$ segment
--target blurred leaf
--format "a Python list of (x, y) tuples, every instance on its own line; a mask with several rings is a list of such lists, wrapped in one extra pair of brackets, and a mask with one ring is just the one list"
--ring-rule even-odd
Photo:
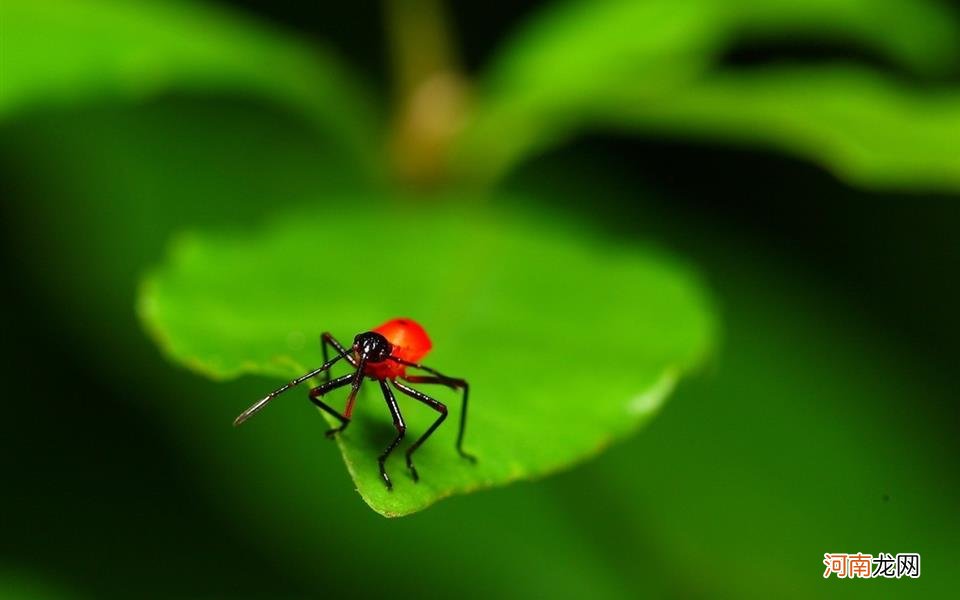
[(0, 116), (5, 119), (28, 109), (73, 104), (106, 98), (140, 99), (175, 90), (198, 92), (231, 92), (262, 95), (305, 113), (319, 125), (339, 134), (359, 150), (369, 146), (373, 137), (374, 115), (371, 103), (331, 54), (221, 9), (199, 3), (147, 1), (119, 2), (104, 0), (4, 0), (0, 7)]
[(604, 0), (563, 2), (541, 14), (517, 34), (490, 67), (488, 82), (496, 94), (546, 94), (550, 90), (568, 95), (583, 89), (615, 87), (627, 80), (634, 86), (639, 75), (653, 69), (658, 78), (670, 79), (672, 74), (689, 63), (676, 60), (686, 58), (703, 65), (741, 38), (750, 37), (823, 40), (833, 38), (845, 39), (882, 52), (912, 68), (943, 70), (956, 64), (960, 43), (960, 32), (950, 13), (934, 2), (909, 0)]
[(716, 74), (657, 100), (626, 92), (605, 99), (608, 110), (600, 109), (594, 116), (598, 123), (636, 126), (639, 131), (686, 137), (767, 144), (823, 163), (844, 178), (865, 186), (960, 189), (960, 89), (918, 94), (865, 70), (840, 67), (832, 68), (771, 68), (756, 72)]
[[(545, 13), (521, 31), (492, 64), (473, 118), (464, 133), (459, 159), (462, 170), (483, 178), (498, 177), (522, 159), (550, 147), (600, 119), (607, 125), (624, 126), (614, 117), (627, 109), (612, 104), (609, 98), (630, 98), (629, 110), (642, 101), (667, 103), (706, 73), (721, 53), (742, 39), (783, 37), (792, 42), (799, 38), (814, 40), (840, 39), (863, 45), (917, 70), (941, 72), (955, 64), (960, 51), (960, 32), (951, 14), (935, 3), (900, 0), (873, 1), (861, 0), (714, 0), (646, 1), (612, 0), (597, 2), (571, 2)], [(895, 126), (912, 117), (891, 106), (877, 110), (890, 113)], [(602, 111), (614, 111), (613, 119)]]
[(875, 52), (893, 62), (919, 73), (945, 73), (957, 66), (960, 53), (960, 26), (955, 12), (936, 0), (703, 0), (712, 5), (721, 5), (726, 14), (720, 26), (728, 37), (727, 44), (733, 44), (740, 38), (767, 41), (780, 38), (787, 42), (806, 41), (840, 41)]
[(717, 8), (687, 1), (678, 3), (656, 2), (573, 2), (548, 12), (530, 26), (501, 53), (500, 59), (491, 66), (474, 113), (463, 135), (459, 159), (463, 170), (484, 177), (500, 175), (524, 157), (550, 144), (580, 120), (580, 113), (607, 92), (629, 81), (656, 91), (667, 89), (693, 78), (706, 68), (710, 56), (719, 42), (712, 24), (717, 18)]
[[(147, 327), (172, 359), (217, 379), (253, 372), (291, 379), (322, 362), (317, 336), (325, 329), (344, 340), (400, 314), (418, 319), (429, 329), (436, 347), (426, 363), (471, 382), (470, 418), (465, 447), (480, 458), (476, 466), (465, 462), (453, 450), (459, 407), (458, 394), (445, 390), (429, 390), (450, 405), (453, 418), (417, 453), (421, 482), (414, 485), (405, 472), (400, 449), (388, 465), (396, 486), (388, 493), (378, 475), (376, 458), (394, 434), (378, 390), (371, 386), (358, 403), (355, 422), (338, 443), (361, 495), (374, 510), (388, 516), (408, 515), (450, 495), (546, 474), (591, 455), (634, 430), (656, 411), (680, 375), (703, 359), (711, 341), (713, 324), (703, 292), (689, 274), (658, 254), (609, 245), (569, 228), (552, 229), (519, 216), (466, 209), (458, 213), (374, 204), (365, 210), (328, 208), (324, 213), (278, 223), (264, 233), (250, 236), (192, 235), (179, 238), (168, 261), (145, 281), (138, 308)], [(411, 438), (429, 426), (436, 414), (400, 396)], [(269, 390), (256, 389), (243, 401), (250, 404)], [(408, 266), (409, 258), (428, 257), (422, 268)], [(268, 426), (269, 416), (258, 416), (259, 426)]]

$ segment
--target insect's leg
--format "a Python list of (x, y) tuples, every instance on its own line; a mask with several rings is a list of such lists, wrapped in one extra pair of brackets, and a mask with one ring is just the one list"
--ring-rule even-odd
[[(321, 337), (322, 350), (325, 363), (328, 359), (328, 346), (332, 346), (337, 351), (338, 355), (342, 354), (353, 367), (358, 366), (352, 352), (348, 351), (345, 347), (328, 332), (324, 332)], [(329, 371), (324, 374), (324, 382), (330, 382), (330, 375)]]
[(402, 378), (411, 383), (441, 384), (455, 390), (460, 388), (463, 392), (459, 426), (456, 444), (456, 448), (459, 454), (472, 462), (476, 462), (476, 457), (468, 453), (463, 450), (463, 440), (465, 431), (468, 408), (469, 388), (467, 381), (462, 379), (449, 377), (441, 374), (433, 369), (414, 363), (409, 363), (404, 361), (403, 364), (426, 371), (435, 375), (432, 376), (405, 376)]
[(378, 458), (380, 474), (388, 490), (392, 490), (392, 483), (385, 469), (385, 462), (391, 453), (404, 437), (406, 429), (406, 427), (393, 393), (384, 379), (379, 381), (385, 399), (392, 416), (394, 425), (397, 430), (397, 435), (391, 443)]
[(320, 398), (331, 391), (349, 384), (353, 381), (354, 375), (355, 374), (351, 373), (326, 382), (310, 390), (309, 395), (310, 401), (324, 411), (338, 419), (341, 423), (340, 427), (334, 428), (327, 431), (326, 434), (329, 438), (343, 430), (350, 424), (350, 417), (341, 414), (321, 400)]
[(439, 416), (423, 435), (406, 451), (406, 464), (415, 482), (419, 480), (418, 474), (412, 460), (412, 455), (440, 425), (447, 418), (447, 407), (442, 403), (419, 391), (404, 385), (394, 380), (392, 383), (396, 388), (405, 394), (425, 404), (440, 413)]
[(352, 386), (346, 402), (344, 413), (347, 419), (351, 419), (357, 394), (363, 381), (366, 362), (364, 358), (360, 358), (357, 362), (357, 370), (351, 375), (352, 379)]

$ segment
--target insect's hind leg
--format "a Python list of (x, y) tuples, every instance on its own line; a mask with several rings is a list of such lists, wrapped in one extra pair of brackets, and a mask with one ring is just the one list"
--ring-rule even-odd
[[(356, 368), (357, 364), (356, 360), (351, 352), (346, 348), (328, 332), (324, 332), (321, 337), (322, 350), (325, 363), (328, 361), (328, 347), (332, 347), (336, 350), (338, 354), (342, 354), (351, 365)], [(330, 374), (328, 370), (324, 375), (324, 383), (330, 382)]]
[(378, 459), (380, 474), (388, 490), (392, 490), (392, 483), (385, 469), (385, 462), (391, 453), (405, 436), (406, 427), (401, 414), (394, 395), (388, 386), (385, 380), (380, 380), (379, 383), (385, 399), (392, 416), (394, 425), (397, 430), (397, 435), (387, 448), (383, 452)]
[(338, 433), (342, 432), (350, 423), (350, 418), (340, 413), (322, 401), (320, 398), (329, 392), (352, 383), (355, 374), (351, 373), (326, 382), (321, 385), (311, 389), (309, 393), (309, 399), (317, 406), (340, 421), (341, 425), (325, 432), (327, 437), (331, 437)]
[(440, 413), (439, 416), (423, 435), (406, 451), (406, 463), (409, 470), (414, 481), (418, 481), (419, 477), (412, 460), (412, 455), (440, 425), (446, 418), (448, 413), (447, 408), (444, 404), (418, 391), (394, 380), (393, 385), (399, 390), (405, 394), (425, 404)]
[(473, 463), (476, 463), (476, 457), (463, 450), (463, 442), (465, 431), (468, 410), (469, 390), (469, 386), (466, 380), (450, 377), (440, 374), (434, 370), (415, 363), (406, 363), (410, 366), (424, 370), (435, 374), (435, 376), (421, 376), (409, 375), (402, 377), (407, 381), (413, 383), (439, 384), (444, 385), (454, 390), (460, 389), (463, 391), (458, 433), (456, 444), (456, 448), (460, 456), (468, 460)]

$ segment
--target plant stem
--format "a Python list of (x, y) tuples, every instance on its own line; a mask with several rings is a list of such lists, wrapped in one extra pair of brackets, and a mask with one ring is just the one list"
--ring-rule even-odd
[(441, 0), (385, 0), (385, 12), (394, 79), (394, 109), (388, 143), (389, 158), (393, 173), (399, 180), (418, 186), (431, 186), (442, 182), (447, 177), (447, 155), (452, 141), (462, 125), (467, 106), (467, 84), (459, 69), (450, 29)]

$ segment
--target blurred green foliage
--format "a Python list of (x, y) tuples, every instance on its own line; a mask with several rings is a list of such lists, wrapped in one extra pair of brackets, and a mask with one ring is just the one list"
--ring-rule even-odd
[(531, 154), (541, 153), (587, 127), (620, 128), (661, 135), (712, 136), (727, 140), (769, 144), (820, 162), (857, 184), (885, 187), (929, 187), (957, 190), (960, 167), (960, 91), (933, 93), (907, 88), (884, 75), (861, 68), (769, 69), (743, 74), (716, 64), (724, 52), (736, 43), (755, 38), (844, 39), (879, 52), (917, 72), (944, 72), (955, 66), (960, 55), (960, 29), (952, 15), (935, 3), (894, 0), (879, 2), (860, 0), (658, 0), (642, 2), (627, 0), (564, 2), (558, 10), (548, 11), (519, 32), (491, 67), (460, 150), (461, 169), (479, 177), (497, 177)]
[[(957, 305), (957, 204), (954, 196), (859, 194), (808, 166), (720, 149), (727, 162), (657, 145), (650, 154), (624, 156), (622, 145), (596, 157), (596, 145), (534, 161), (501, 184), (507, 190), (476, 210), (513, 211), (497, 197), (543, 217), (544, 235), (555, 236), (554, 215), (567, 214), (606, 234), (600, 245), (620, 244), (631, 255), (653, 242), (688, 258), (710, 284), (726, 332), (711, 371), (682, 385), (646, 430), (573, 470), (537, 482), (466, 496), (401, 520), (384, 520), (357, 502), (347, 477), (303, 402), (277, 402), (268, 422), (237, 432), (226, 425), (254, 390), (269, 389), (276, 382), (257, 378), (216, 384), (168, 366), (140, 329), (132, 309), (140, 273), (154, 265), (177, 231), (256, 231), (278, 214), (322, 214), (324, 198), (384, 196), (338, 135), (317, 134), (316, 119), (283, 103), (239, 97), (230, 85), (205, 100), (176, 85), (150, 103), (112, 95), (78, 108), (57, 100), (58, 111), (20, 110), (0, 128), (0, 163), (7, 191), (3, 208), (5, 273), (13, 280), (6, 361), (5, 485), (0, 556), (21, 596), (275, 596), (417, 594), (429, 589), (464, 597), (551, 595), (557, 597), (803, 597), (819, 596), (953, 597), (960, 482), (956, 474)], [(920, 551), (925, 574), (914, 582), (822, 580), (823, 551)], [(903, 24), (875, 37), (897, 38), (929, 3), (900, 4), (900, 11), (875, 15)], [(808, 140), (813, 122), (792, 114), (797, 134), (762, 133), (761, 140), (800, 152), (785, 140)], [(742, 140), (733, 116), (703, 116), (712, 138)], [(696, 81), (721, 105), (732, 103), (725, 70)], [(938, 44), (940, 20), (906, 42), (917, 57)], [(751, 202), (739, 218), (711, 206), (725, 198)], [(751, 221), (771, 199), (785, 196), (796, 204), (776, 203), (767, 221)], [(927, 102), (890, 105), (891, 123)], [(4, 89), (11, 54), (5, 47), (0, 60)], [(709, 102), (692, 98), (682, 104), (709, 113)], [(846, 14), (840, 2), (815, 4)], [(926, 177), (896, 187), (933, 185)], [(810, 39), (835, 32), (811, 27)]]
[(625, 97), (614, 95), (606, 102), (610, 110), (600, 110), (596, 121), (635, 125), (637, 130), (746, 143), (761, 143), (824, 163), (839, 176), (862, 186), (907, 187), (923, 189), (960, 189), (960, 90), (915, 94), (870, 72), (854, 68), (787, 68), (779, 67), (748, 74), (725, 74), (706, 78), (659, 101), (645, 102), (626, 92)]
[(127, 3), (108, 0), (78, 0), (70, 3), (53, 0), (6, 0), (0, 7), (0, 43), (3, 51), (0, 93), (0, 117), (10, 118), (20, 112), (114, 98), (134, 101), (173, 91), (188, 91), (196, 93), (223, 92), (263, 95), (285, 104), (309, 117), (323, 133), (343, 138), (361, 159), (370, 161), (376, 126), (374, 105), (348, 71), (327, 52), (221, 8), (199, 2), (135, 0)]

